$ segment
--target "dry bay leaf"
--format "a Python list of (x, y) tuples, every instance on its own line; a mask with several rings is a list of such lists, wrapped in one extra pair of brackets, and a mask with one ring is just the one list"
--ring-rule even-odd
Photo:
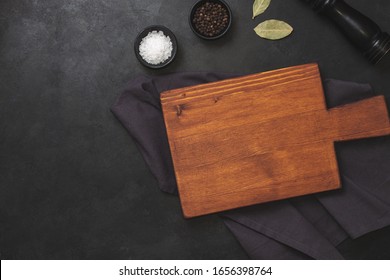
[(255, 0), (253, 6), (253, 15), (252, 19), (253, 19), (257, 16), (261, 14), (269, 7), (271, 0)]
[(276, 40), (281, 39), (286, 37), (292, 33), (293, 29), (289, 24), (283, 21), (271, 19), (272, 20), (267, 20), (261, 23), (257, 26), (254, 29), (257, 35), (265, 39), (274, 40)]

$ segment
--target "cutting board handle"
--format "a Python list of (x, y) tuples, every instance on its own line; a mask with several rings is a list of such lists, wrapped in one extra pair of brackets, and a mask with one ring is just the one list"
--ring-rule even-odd
[(330, 116), (332, 128), (331, 128), (334, 132), (336, 142), (337, 141), (342, 141), (388, 135), (390, 132), (390, 122), (385, 100), (384, 96), (377, 96), (375, 97), (331, 109), (328, 111)]

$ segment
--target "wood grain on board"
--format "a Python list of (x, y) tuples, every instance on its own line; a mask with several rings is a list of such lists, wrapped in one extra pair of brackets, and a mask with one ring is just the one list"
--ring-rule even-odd
[(334, 141), (342, 141), (390, 134), (390, 123), (384, 97), (379, 96), (328, 110), (326, 106), (322, 84), (317, 64), (308, 64), (195, 86), (168, 91), (161, 94), (161, 101), (184, 217), (192, 217), (255, 204), (340, 188), (340, 181), (334, 146)]

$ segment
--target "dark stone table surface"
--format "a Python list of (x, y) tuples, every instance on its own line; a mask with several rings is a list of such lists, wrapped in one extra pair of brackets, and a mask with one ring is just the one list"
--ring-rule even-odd
[[(0, 0), (0, 259), (246, 259), (247, 255), (216, 215), (189, 220), (183, 219), (178, 198), (161, 192), (130, 137), (111, 113), (109, 109), (129, 80), (140, 74), (157, 75), (179, 71), (214, 71), (251, 73), (311, 62), (318, 62), (324, 77), (371, 83), (376, 92), (383, 93), (390, 103), (390, 63), (385, 62), (377, 66), (370, 65), (346, 40), (328, 20), (317, 15), (300, 0), (273, 0), (270, 8), (255, 20), (251, 19), (253, 0), (228, 0), (234, 15), (233, 27), (226, 37), (214, 42), (202, 41), (191, 32), (187, 18), (194, 0), (13, 0)], [(140, 30), (153, 23), (168, 26), (176, 35), (180, 47), (175, 62), (164, 70), (154, 71), (145, 69), (137, 62), (133, 49), (133, 41)], [(353, 241), (346, 241), (339, 247), (347, 258), (390, 258), (390, 229), (386, 228)], [(252, 30), (261, 21), (272, 18), (283, 19), (296, 29), (290, 38), (274, 42), (261, 39)], [(356, 0), (348, 2), (373, 19), (385, 30), (390, 31), (390, 0)]]

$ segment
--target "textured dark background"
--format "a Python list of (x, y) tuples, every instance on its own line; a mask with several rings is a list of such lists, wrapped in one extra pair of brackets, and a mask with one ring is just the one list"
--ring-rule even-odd
[[(251, 73), (310, 62), (319, 62), (323, 77), (371, 83), (376, 91), (386, 94), (390, 105), (390, 66), (388, 62), (375, 67), (369, 64), (328, 21), (315, 14), (300, 0), (274, 0), (267, 12), (252, 21), (251, 16), (252, 0), (228, 0), (234, 15), (234, 21), (231, 32), (221, 40), (210, 42), (199, 40), (190, 30), (187, 19), (189, 10), (195, 0), (12, 0), (0, 0), (0, 259), (154, 259), (177, 258), (204, 259), (247, 258), (241, 247), (216, 215), (189, 220), (183, 220), (178, 199), (160, 192), (154, 179), (145, 165), (133, 142), (109, 110), (128, 80), (140, 74), (158, 75), (178, 71), (214, 71)], [(172, 65), (161, 71), (146, 70), (137, 62), (133, 50), (133, 42), (140, 29), (152, 24), (164, 24), (176, 34), (179, 44), (178, 56)], [(353, 241), (346, 241), (340, 247), (347, 258), (390, 258), (390, 227)], [(252, 29), (263, 20), (272, 18), (287, 20), (295, 29), (293, 35), (284, 40), (273, 42), (258, 38)], [(348, 2), (372, 18), (384, 29), (390, 32), (390, 0), (356, 0)]]

